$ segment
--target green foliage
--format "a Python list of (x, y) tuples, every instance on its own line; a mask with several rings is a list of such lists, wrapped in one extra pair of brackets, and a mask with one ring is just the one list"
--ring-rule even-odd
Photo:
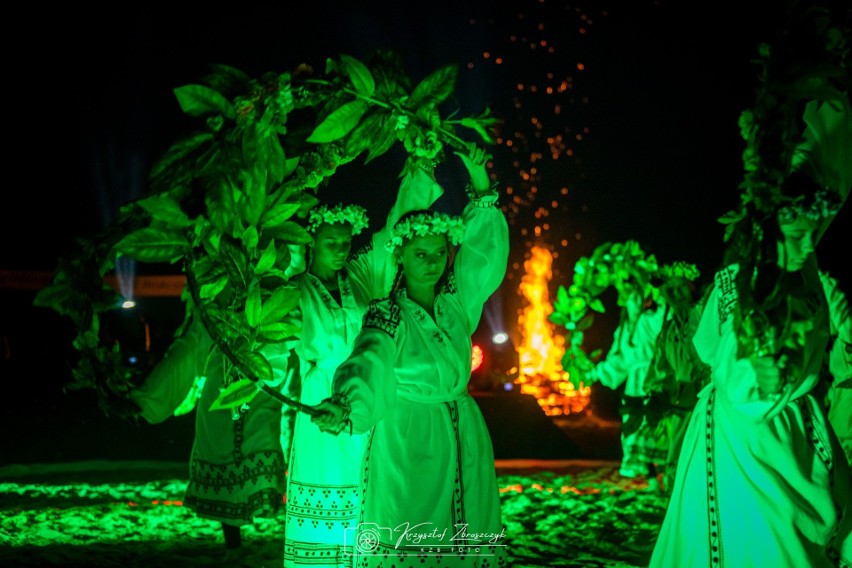
[[(392, 52), (381, 52), (368, 64), (345, 54), (329, 60), (322, 76), (305, 64), (290, 72), (269, 72), (256, 79), (233, 67), (216, 64), (201, 84), (189, 84), (173, 90), (182, 112), (198, 120), (198, 128), (174, 142), (149, 172), (149, 191), (145, 198), (123, 207), (121, 221), (83, 244), (79, 257), (62, 262), (53, 283), (38, 296), (36, 304), (74, 318), (80, 333), (75, 345), (82, 356), (71, 388), (97, 387), (108, 407), (115, 408), (139, 379), (139, 371), (123, 367), (117, 345), (104, 345), (95, 330), (101, 313), (114, 309), (118, 298), (102, 281), (118, 254), (146, 263), (179, 263), (187, 277), (188, 316), (195, 312), (235, 369), (229, 380), (271, 380), (272, 369), (260, 350), (265, 346), (295, 340), (300, 332), (297, 288), (292, 281), (291, 250), (312, 242), (303, 221), (318, 202), (317, 191), (337, 169), (364, 154), (367, 163), (400, 142), (410, 155), (406, 167), (431, 166), (443, 159), (445, 145), (464, 150), (469, 144), (457, 134), (460, 128), (489, 143), (498, 122), (487, 110), (477, 117), (443, 118), (439, 107), (450, 101), (459, 71), (454, 65), (439, 69), (411, 88), (412, 81), (402, 72), (399, 57)], [(121, 413), (132, 415), (125, 405)]]
[(203, 85), (188, 85), (175, 89), (175, 94), (182, 111), (189, 115), (198, 117), (213, 114), (219, 114), (232, 119), (234, 116), (234, 107), (224, 96), (214, 89)]
[(196, 408), (198, 400), (201, 398), (201, 394), (206, 380), (206, 376), (196, 376), (191, 387), (189, 392), (185, 398), (174, 412), (174, 416), (179, 416), (187, 414)]
[(35, 306), (53, 309), (58, 313), (71, 319), (78, 331), (72, 345), (80, 356), (72, 372), (72, 381), (66, 388), (70, 390), (92, 388), (97, 392), (101, 409), (107, 414), (128, 417), (136, 416), (138, 409), (128, 397), (130, 386), (138, 376), (138, 370), (124, 364), (117, 344), (103, 346), (101, 337), (100, 314), (115, 309), (122, 301), (120, 295), (104, 281), (104, 277), (113, 269), (117, 252), (116, 245), (125, 235), (141, 227), (144, 222), (144, 211), (137, 211), (133, 215), (125, 208), (116, 221), (96, 238), (91, 240), (79, 239), (77, 256), (60, 260), (52, 282), (37, 293), (34, 302)]
[(359, 123), (369, 108), (367, 104), (362, 100), (355, 100), (345, 104), (337, 109), (332, 113), (320, 124), (316, 128), (307, 139), (308, 142), (319, 143), (328, 143), (341, 139), (352, 131)]
[(236, 408), (249, 403), (260, 391), (257, 387), (256, 382), (248, 379), (241, 379), (231, 383), (211, 405), (209, 410), (224, 410)]
[(363, 63), (352, 57), (341, 53), (341, 61), (344, 71), (351, 81), (356, 92), (360, 95), (366, 97), (370, 97), (374, 94), (376, 86), (372, 75), (369, 69)]
[[(776, 236), (766, 228), (775, 223), (778, 212), (801, 196), (784, 194), (783, 188), (799, 168), (797, 148), (803, 141), (804, 130), (803, 111), (807, 102), (818, 101), (847, 106), (851, 85), (848, 17), (830, 2), (822, 0), (790, 0), (786, 7), (786, 18), (775, 37), (759, 46), (755, 62), (760, 80), (753, 107), (744, 111), (739, 118), (740, 133), (745, 143), (743, 154), (743, 179), (740, 185), (741, 197), (738, 207), (720, 218), (719, 222), (725, 225), (726, 264), (739, 264), (737, 279), (738, 302), (734, 309), (739, 356), (744, 357), (757, 353), (765, 355), (778, 354), (783, 343), (779, 326), (768, 316), (772, 293), (760, 298), (754, 294), (758, 279), (774, 277), (776, 286), (781, 283), (775, 272), (775, 259), (767, 250), (773, 248)], [(826, 169), (837, 166), (823, 163), (805, 166), (806, 175), (824, 175)], [(817, 238), (825, 229), (830, 219), (823, 219)]]
[(563, 368), (577, 381), (583, 381), (589, 384), (586, 376), (601, 356), (600, 349), (587, 355), (583, 348), (584, 332), (593, 326), (595, 313), (605, 313), (605, 307), (600, 297), (610, 286), (617, 291), (617, 302), (623, 309), (633, 297), (640, 302), (659, 300), (661, 283), (676, 278), (696, 279), (700, 274), (694, 265), (681, 262), (660, 266), (654, 255), (645, 253), (636, 241), (627, 241), (623, 243), (605, 243), (597, 247), (589, 257), (581, 257), (575, 264), (572, 284), (567, 289), (560, 284), (549, 320), (567, 330), (566, 349), (562, 362)]

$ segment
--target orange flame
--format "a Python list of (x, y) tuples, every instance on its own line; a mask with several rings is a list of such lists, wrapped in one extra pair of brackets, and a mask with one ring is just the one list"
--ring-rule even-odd
[(561, 361), (565, 351), (565, 337), (553, 333), (554, 326), (547, 318), (554, 311), (549, 301), (548, 282), (552, 277), (552, 255), (545, 247), (535, 246), (531, 249), (531, 258), (524, 263), (525, 273), (519, 288), (521, 293), (529, 303), (520, 314), (518, 322), (523, 337), (519, 348), (519, 374), (514, 383), (521, 385), (521, 393), (533, 394), (547, 415), (556, 416), (582, 412), (589, 404), (590, 388), (580, 384), (579, 389), (570, 381), (569, 374), (562, 367)]

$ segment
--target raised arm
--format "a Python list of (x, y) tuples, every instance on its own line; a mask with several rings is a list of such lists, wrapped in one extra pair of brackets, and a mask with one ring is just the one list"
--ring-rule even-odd
[(431, 173), (420, 167), (406, 168), (397, 194), (397, 198), (389, 213), (384, 226), (372, 235), (370, 243), (353, 254), (348, 263), (347, 267), (354, 286), (360, 287), (364, 297), (375, 299), (387, 296), (390, 291), (396, 271), (396, 266), (391, 254), (385, 249), (385, 244), (389, 239), (394, 224), (404, 213), (415, 210), (429, 208), (444, 192)]
[(781, 367), (773, 356), (738, 358), (738, 343), (733, 321), (734, 317), (732, 311), (737, 299), (734, 283), (736, 272), (736, 265), (720, 271), (715, 277), (714, 286), (705, 306), (697, 331), (693, 340), (699, 358), (710, 366), (712, 382), (719, 397), (745, 418), (755, 421), (771, 420), (781, 412), (786, 405), (809, 389), (809, 383), (802, 383), (796, 388), (781, 381)]
[(500, 285), (505, 277), (509, 250), (508, 226), (503, 212), (497, 205), (498, 193), (491, 187), (486, 168), (488, 156), (483, 149), (474, 147), (469, 155), (458, 153), (469, 172), (471, 185), (470, 200), (462, 215), (465, 228), (462, 243), (454, 263), (454, 277), (456, 286), (467, 315), (469, 332), (473, 333), (477, 327), (484, 304)]

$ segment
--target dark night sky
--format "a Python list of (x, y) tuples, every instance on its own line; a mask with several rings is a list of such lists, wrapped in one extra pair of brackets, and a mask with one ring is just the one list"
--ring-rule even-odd
[[(251, 3), (189, 9), (184, 4), (158, 8), (144, 3), (122, 3), (98, 9), (77, 6), (21, 16), (13, 25), (28, 39), (10, 50), (6, 107), (12, 150), (7, 168), (15, 184), (6, 184), (0, 228), (3, 247), (0, 270), (53, 270), (58, 257), (72, 250), (74, 237), (87, 236), (102, 228), (121, 203), (144, 194), (146, 170), (168, 145), (195, 124), (181, 115), (171, 89), (201, 80), (210, 62), (232, 65), (254, 76), (267, 71), (286, 71), (305, 61), (321, 67), (324, 59), (344, 52), (365, 61), (377, 47), (400, 50), (408, 75), (417, 79), (445, 64), (457, 61), (462, 68), (456, 94), (460, 114), (475, 114), (488, 107), (507, 120), (504, 136), (514, 141), (514, 152), (503, 145), (494, 149), (496, 173), (520, 195), (530, 190), (519, 174), (537, 166), (537, 195), (514, 214), (512, 261), (522, 263), (527, 238), (519, 232), (534, 225), (533, 211), (557, 199), (543, 242), (558, 252), (551, 292), (570, 275), (573, 261), (606, 241), (636, 240), (663, 262), (681, 260), (696, 263), (706, 278), (718, 267), (723, 252), (722, 227), (715, 220), (738, 202), (742, 145), (737, 126), (738, 114), (753, 103), (757, 70), (750, 62), (759, 41), (768, 40), (780, 16), (776, 2), (594, 1), (572, 3), (529, 0), (507, 2), (447, 1), (332, 2), (316, 0), (302, 4), (298, 17), (292, 3)], [(390, 205), (402, 159), (395, 150), (364, 169), (356, 165), (335, 177), (328, 191), (348, 191), (351, 184), (379, 219)], [(848, 206), (821, 243), (820, 262), (849, 289), (850, 274), (843, 245), (849, 238)], [(456, 160), (438, 168), (448, 194), (438, 206), (458, 213), (464, 176)], [(574, 155), (551, 160), (545, 137), (562, 134)], [(503, 296), (511, 307), (522, 271), (510, 269)], [(568, 78), (573, 87), (561, 96), (546, 96), (544, 86)], [(544, 157), (532, 165), (530, 155), (544, 149)]]
[[(283, 2), (230, 10), (140, 6), (52, 15), (49, 21), (33, 22), (32, 46), (46, 50), (43, 61), (29, 57), (11, 61), (24, 89), (17, 103), (9, 106), (16, 141), (11, 160), (23, 171), (24, 187), (6, 190), (16, 207), (4, 207), (3, 240), (17, 244), (5, 250), (0, 267), (14, 269), (53, 269), (56, 257), (72, 245), (69, 237), (89, 234), (106, 224), (120, 203), (144, 193), (146, 169), (175, 138), (194, 126), (178, 109), (171, 89), (200, 79), (212, 62), (230, 64), (256, 76), (268, 70), (284, 71), (304, 61), (320, 66), (325, 57), (346, 53), (365, 60), (377, 47), (400, 50), (409, 76), (419, 78), (444, 64), (457, 61), (463, 68), (456, 92), (460, 113), (473, 114), (488, 106), (506, 120), (506, 136), (514, 138), (516, 154), (502, 146), (494, 149), (497, 174), (520, 195), (519, 171), (530, 168), (529, 154), (547, 147), (536, 135), (531, 118), (542, 120), (541, 136), (583, 133), (584, 139), (571, 145), (575, 156), (539, 160), (538, 196), (518, 214), (516, 229), (532, 227), (532, 212), (555, 197), (561, 201), (545, 243), (556, 247), (565, 235), (571, 242), (555, 265), (557, 281), (570, 271), (570, 263), (604, 241), (635, 239), (664, 261), (694, 261), (709, 274), (722, 258), (721, 227), (714, 220), (737, 202), (741, 168), (737, 114), (753, 102), (756, 69), (750, 62), (758, 41), (767, 39), (780, 14), (771, 2), (691, 3), (664, 1), (564, 3), (555, 1), (489, 2), (330, 2), (322, 0), (305, 5), (306, 14), (298, 17)], [(401, 157), (396, 149), (372, 167), (342, 172), (343, 181), (360, 185), (364, 201), (380, 210), (388, 207)], [(573, 80), (573, 89), (561, 100), (528, 90), (531, 85), (544, 86), (547, 72)], [(460, 169), (453, 158), (438, 173), (448, 187), (447, 210), (459, 209)], [(32, 219), (36, 226), (21, 240), (9, 220)], [(556, 50), (552, 55), (525, 45), (543, 39)], [(558, 119), (551, 115), (555, 100), (563, 109)], [(525, 241), (516, 230), (519, 255)], [(516, 84), (526, 83), (527, 91), (519, 94)]]

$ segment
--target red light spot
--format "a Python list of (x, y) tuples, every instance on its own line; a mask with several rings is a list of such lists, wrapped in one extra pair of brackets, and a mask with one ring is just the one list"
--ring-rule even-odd
[(472, 345), (472, 353), (471, 372), (475, 371), (480, 368), (482, 364), (484, 359), (484, 355), (483, 351), (481, 347), (477, 345)]

